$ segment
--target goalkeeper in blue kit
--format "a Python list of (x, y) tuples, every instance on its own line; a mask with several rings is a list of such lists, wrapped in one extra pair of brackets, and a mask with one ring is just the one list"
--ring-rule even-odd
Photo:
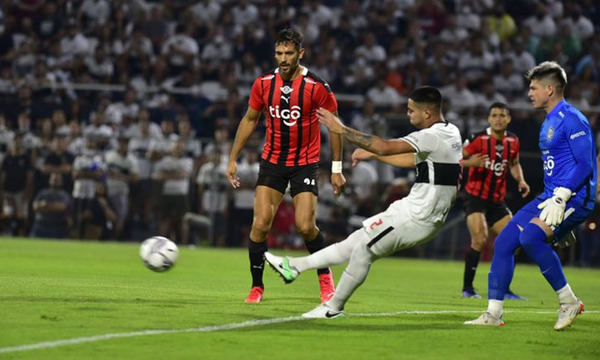
[(520, 246), (536, 262), (547, 281), (557, 293), (559, 302), (558, 319), (554, 326), (554, 330), (561, 330), (569, 326), (584, 309), (584, 303), (576, 297), (566, 279), (559, 257), (553, 249), (552, 244), (564, 237), (593, 212), (596, 189), (597, 169), (595, 144), (593, 132), (587, 119), (579, 110), (564, 100), (564, 92), (567, 82), (566, 74), (563, 68), (555, 62), (546, 61), (529, 70), (526, 76), (530, 83), (528, 95), (534, 107), (545, 111), (547, 115), (541, 127), (539, 135), (539, 145), (543, 162), (544, 180), (544, 192), (519, 210), (495, 240), (495, 250), (488, 279), (488, 310), (477, 319), (464, 323), (470, 325), (505, 325), (502, 317), (504, 296), (512, 279), (514, 270), (514, 251)]

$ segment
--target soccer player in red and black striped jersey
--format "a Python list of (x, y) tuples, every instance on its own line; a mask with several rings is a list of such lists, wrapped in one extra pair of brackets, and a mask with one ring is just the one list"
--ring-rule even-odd
[[(227, 171), (228, 180), (233, 188), (240, 187), (240, 181), (236, 174), (237, 168), (236, 161), (258, 123), (260, 116), (264, 110), (267, 126), (265, 143), (260, 162), (259, 178), (256, 185), (253, 220), (249, 244), (250, 271), (252, 276), (252, 286), (246, 302), (257, 303), (262, 300), (264, 289), (263, 278), (264, 254), (267, 250), (266, 240), (276, 212), (289, 184), (295, 210), (295, 225), (309, 252), (314, 253), (324, 247), (324, 240), (316, 224), (316, 207), (318, 192), (318, 171), (321, 149), (320, 125), (316, 115), (316, 109), (323, 108), (337, 115), (337, 102), (328, 84), (299, 63), (306, 50), (302, 47), (303, 36), (298, 31), (286, 29), (279, 32), (275, 41), (275, 57), (278, 67), (274, 70), (257, 78), (252, 86), (248, 110), (239, 125), (231, 151)], [(330, 133), (332, 152), (332, 170), (331, 181), (336, 195), (340, 195), (346, 184), (342, 171), (342, 140), (340, 135)], [(335, 291), (331, 269), (318, 269), (322, 303), (329, 300)]]
[[(471, 246), (466, 256), (462, 295), (466, 298), (481, 298), (474, 290), (473, 282), (482, 250), (489, 237), (488, 230), (497, 236), (513, 216), (511, 212), (504, 201), (506, 193), (506, 176), (509, 171), (518, 184), (518, 189), (525, 198), (531, 190), (525, 180), (519, 160), (520, 143), (516, 135), (506, 130), (511, 119), (508, 107), (502, 103), (494, 103), (489, 107), (488, 120), (490, 126), (484, 131), (471, 135), (463, 148), (464, 166), (469, 167), (468, 178), (465, 188), (465, 209), (467, 226), (471, 236)], [(506, 297), (515, 299), (520, 298), (509, 290)]]

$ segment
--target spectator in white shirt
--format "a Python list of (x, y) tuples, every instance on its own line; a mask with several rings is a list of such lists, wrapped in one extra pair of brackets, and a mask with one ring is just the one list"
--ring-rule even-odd
[(335, 13), (328, 7), (322, 4), (322, 1), (318, 0), (310, 0), (306, 1), (307, 4), (303, 10), (309, 15), (309, 22), (315, 25), (320, 28), (322, 25), (328, 24), (337, 25), (337, 18)]
[(232, 43), (226, 40), (221, 27), (217, 27), (213, 35), (203, 49), (200, 58), (200, 59), (204, 67), (208, 65), (218, 68), (222, 64), (230, 60), (233, 54)]
[(493, 71), (495, 64), (495, 59), (493, 55), (484, 48), (484, 41), (479, 37), (472, 37), (470, 43), (470, 48), (458, 59), (458, 67), (466, 79), (469, 86), (475, 88), (480, 86), (481, 81)]
[(375, 86), (371, 88), (367, 91), (367, 98), (373, 102), (377, 108), (394, 108), (400, 106), (405, 99), (392, 87), (387, 84), (385, 78), (378, 78)]
[(149, 115), (148, 110), (144, 109), (138, 114), (137, 132), (131, 137), (128, 148), (129, 153), (136, 165), (138, 181), (132, 184), (131, 189), (131, 197), (134, 220), (148, 226), (151, 220), (151, 200), (152, 196), (147, 195), (153, 193), (151, 176), (152, 170), (152, 162), (146, 155), (149, 149), (152, 138), (149, 123)]
[(215, 24), (219, 17), (221, 12), (221, 6), (218, 1), (208, 0), (201, 0), (195, 4), (190, 7), (190, 11), (195, 21), (200, 24), (209, 25)]
[(105, 116), (113, 123), (119, 125), (123, 117), (127, 116), (131, 118), (136, 118), (140, 109), (140, 106), (137, 100), (137, 92), (134, 88), (128, 87), (123, 94), (123, 100), (118, 102), (113, 103), (107, 106), (105, 112)]
[(512, 60), (513, 64), (513, 71), (517, 74), (521, 75), (525, 73), (534, 66), (535, 66), (536, 62), (534, 56), (526, 50), (526, 45), (524, 41), (520, 37), (516, 37), (513, 42), (513, 51), (511, 51), (505, 56)]
[(500, 93), (496, 91), (492, 82), (493, 81), (484, 81), (481, 88), (480, 92), (476, 95), (477, 99), (477, 105), (481, 107), (486, 108), (493, 103), (506, 103), (506, 97)]
[(105, 25), (108, 21), (111, 13), (110, 3), (106, 0), (84, 0), (79, 10), (78, 15), (78, 21), (80, 25), (89, 30), (90, 30), (96, 27)]
[(61, 38), (60, 43), (60, 49), (62, 56), (70, 57), (79, 56), (85, 56), (92, 53), (92, 47), (90, 42), (80, 31), (76, 24), (70, 22), (67, 26), (66, 34)]
[(198, 188), (198, 194), (199, 214), (211, 218), (210, 242), (212, 246), (220, 246), (224, 245), (227, 226), (225, 215), (228, 208), (230, 188), (226, 176), (227, 161), (225, 156), (218, 152), (209, 153), (209, 161), (200, 167), (196, 181)]
[(149, 73), (152, 65), (154, 64), (156, 57), (154, 53), (152, 41), (147, 37), (144, 34), (140, 26), (136, 25), (133, 29), (129, 41), (124, 44), (123, 53), (120, 55), (126, 65), (127, 63), (128, 70), (132, 76)]
[(582, 10), (580, 5), (575, 3), (566, 2), (568, 16), (565, 17), (560, 23), (568, 25), (570, 30), (572, 34), (576, 36), (581, 40), (585, 40), (593, 36), (594, 32), (594, 25), (591, 20), (582, 14)]
[(555, 21), (549, 13), (547, 8), (543, 3), (539, 3), (536, 9), (535, 14), (525, 19), (523, 24), (529, 26), (531, 29), (533, 34), (541, 38), (553, 36), (556, 32), (557, 29)]
[(177, 140), (172, 143), (169, 154), (156, 163), (153, 172), (153, 177), (161, 184), (160, 194), (155, 211), (158, 216), (158, 232), (161, 236), (165, 236), (170, 238), (177, 242), (180, 241), (180, 223), (185, 213), (189, 211), (189, 198), (190, 184), (189, 179), (192, 175), (193, 167), (193, 163), (192, 159), (185, 156), (184, 151), (184, 142)]
[(517, 97), (524, 95), (525, 84), (523, 76), (518, 74), (513, 71), (513, 66), (512, 59), (507, 57), (502, 60), (500, 71), (493, 76), (492, 81), (495, 89), (507, 98), (513, 100)]
[(446, 17), (446, 25), (439, 34), (438, 39), (446, 43), (455, 44), (465, 40), (469, 37), (469, 33), (466, 28), (459, 26), (458, 21), (458, 16), (451, 14)]
[(368, 63), (381, 62), (386, 60), (387, 54), (385, 48), (377, 43), (377, 38), (373, 32), (367, 32), (364, 36), (362, 45), (355, 49), (354, 56), (357, 58), (364, 58)]
[(231, 10), (234, 22), (234, 23), (243, 27), (250, 26), (254, 24), (259, 21), (259, 12), (257, 7), (248, 0), (240, 0), (236, 1), (236, 5), (233, 6)]
[(444, 98), (448, 98), (453, 108), (459, 111), (467, 109), (476, 105), (476, 97), (473, 92), (468, 89), (466, 79), (462, 75), (458, 74), (452, 83), (445, 86), (440, 89), (441, 92)]
[(230, 221), (227, 228), (229, 229), (226, 244), (229, 247), (234, 247), (245, 246), (248, 238), (252, 223), (253, 217), (254, 193), (259, 171), (259, 150), (255, 147), (248, 147), (245, 151), (244, 157), (238, 165), (237, 174), (240, 179), (241, 187), (236, 190), (233, 194), (233, 198), (232, 207), (229, 212), (229, 217)]
[(97, 46), (94, 52), (94, 55), (89, 55), (85, 58), (84, 63), (88, 74), (92, 82), (99, 82), (110, 83), (114, 72), (114, 60), (107, 56), (103, 47), (101, 46)]
[(114, 235), (117, 240), (122, 239), (124, 226), (129, 216), (129, 209), (130, 199), (129, 197), (131, 184), (137, 180), (137, 168), (135, 159), (128, 153), (128, 147), (129, 139), (125, 137), (119, 137), (117, 144), (117, 148), (106, 153), (105, 157), (107, 194), (107, 198), (109, 203), (116, 213), (118, 217), (115, 222)]
[(169, 68), (169, 73), (173, 76), (178, 75), (185, 69), (192, 69), (196, 70), (199, 65), (198, 54), (199, 56), (199, 46), (197, 42), (192, 36), (193, 26), (191, 25), (178, 24), (176, 28), (176, 34), (168, 38), (162, 46), (161, 51), (162, 56), (165, 58)]
[(82, 154), (76, 157), (72, 166), (74, 183), (72, 195), (74, 200), (74, 217), (77, 234), (78, 238), (83, 238), (85, 233), (86, 221), (83, 217), (84, 213), (91, 211), (91, 207), (96, 194), (96, 183), (101, 180), (104, 174), (104, 164), (101, 153), (96, 150), (96, 142), (93, 136), (87, 136), (86, 143), (86, 147)]

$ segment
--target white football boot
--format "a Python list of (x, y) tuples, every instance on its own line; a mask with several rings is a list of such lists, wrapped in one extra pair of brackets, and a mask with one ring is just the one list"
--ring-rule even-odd
[(496, 326), (501, 326), (505, 325), (504, 321), (502, 319), (502, 315), (498, 318), (495, 317), (488, 312), (484, 312), (479, 318), (469, 321), (465, 321), (464, 324), (467, 325), (473, 325)]
[(566, 303), (560, 304), (558, 311), (558, 318), (556, 323), (553, 328), (556, 330), (562, 330), (567, 327), (570, 326), (575, 319), (584, 309), (584, 303), (578, 298), (577, 301), (573, 303)]
[(314, 309), (306, 313), (302, 314), (301, 318), (316, 319), (330, 319), (340, 317), (346, 316), (343, 310), (333, 310), (329, 305), (325, 304), (321, 304)]

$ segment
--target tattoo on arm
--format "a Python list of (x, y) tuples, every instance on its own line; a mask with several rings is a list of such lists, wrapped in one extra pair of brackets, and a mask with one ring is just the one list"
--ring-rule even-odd
[(342, 135), (349, 141), (357, 145), (366, 150), (370, 150), (373, 143), (374, 136), (372, 135), (365, 134), (361, 132), (351, 128), (345, 127)]

